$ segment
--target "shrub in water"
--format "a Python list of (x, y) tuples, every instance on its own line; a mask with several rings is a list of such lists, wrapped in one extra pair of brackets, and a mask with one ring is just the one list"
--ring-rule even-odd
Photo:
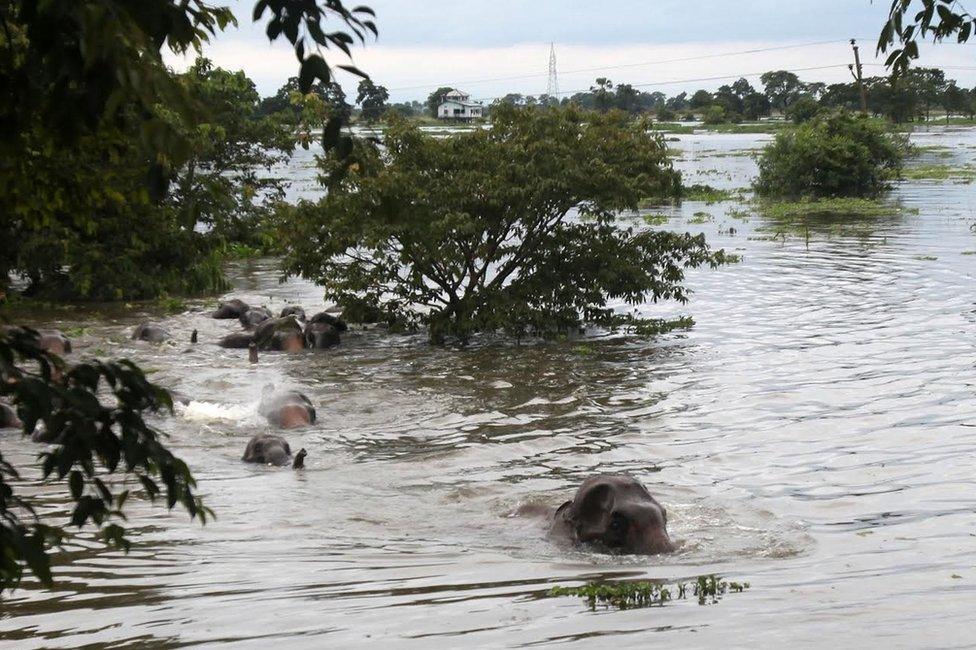
[[(618, 211), (635, 209), (643, 197), (676, 195), (680, 190), (680, 175), (672, 167), (664, 140), (622, 113), (590, 114), (574, 108), (520, 109), (503, 105), (493, 109), (493, 127), (441, 139), (424, 133), (408, 122), (391, 118), (381, 152), (362, 145), (353, 154), (357, 161), (347, 176), (323, 175), (328, 183), (326, 196), (317, 203), (304, 202), (282, 213), (283, 236), (288, 245), (287, 271), (321, 282), (329, 299), (343, 304), (355, 297), (373, 296), (373, 307), (403, 320), (427, 325), (432, 340), (503, 330), (515, 335), (555, 336), (585, 323), (599, 326), (642, 325), (609, 304), (635, 304), (666, 299), (685, 300), (684, 269), (727, 262), (724, 251), (712, 252), (700, 235), (633, 228), (615, 223)], [(330, 159), (322, 159), (328, 173)]]
[(760, 173), (754, 184), (757, 193), (762, 196), (789, 197), (874, 196), (887, 189), (886, 181), (900, 169), (907, 147), (906, 139), (889, 132), (880, 124), (846, 111), (821, 114), (809, 121), (777, 134), (775, 140), (764, 149), (759, 164)]

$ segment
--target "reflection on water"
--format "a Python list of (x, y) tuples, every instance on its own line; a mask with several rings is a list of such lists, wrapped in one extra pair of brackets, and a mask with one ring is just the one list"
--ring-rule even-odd
[[(82, 535), (66, 548), (55, 591), (22, 588), (0, 608), (0, 638), (28, 647), (246, 642), (259, 648), (275, 640), (310, 647), (382, 644), (412, 646), (583, 644), (608, 636), (617, 647), (645, 646), (659, 635), (687, 645), (768, 646), (786, 637), (801, 645), (967, 646), (976, 594), (976, 478), (976, 297), (974, 290), (976, 236), (969, 229), (973, 191), (969, 185), (905, 183), (894, 193), (912, 212), (868, 221), (855, 232), (831, 231), (764, 241), (755, 231), (770, 226), (760, 217), (729, 217), (730, 204), (687, 203), (668, 212), (667, 228), (702, 230), (714, 244), (743, 255), (740, 265), (690, 274), (694, 294), (689, 306), (646, 305), (645, 315), (694, 314), (696, 327), (648, 341), (610, 335), (535, 346), (488, 341), (463, 349), (429, 347), (421, 336), (393, 336), (377, 330), (351, 332), (337, 351), (264, 356), (253, 366), (242, 352), (211, 345), (236, 324), (208, 319), (204, 300), (164, 321), (178, 342), (157, 346), (128, 340), (128, 331), (145, 315), (95, 309), (38, 316), (39, 323), (87, 328), (76, 340), (78, 353), (132, 357), (190, 402), (159, 423), (192, 466), (218, 519), (203, 528), (145, 504), (135, 504), (131, 523), (137, 543), (130, 555), (108, 552)], [(608, 557), (552, 547), (537, 520), (505, 516), (524, 502), (561, 503), (591, 473), (632, 472), (667, 506), (678, 552), (668, 557)], [(752, 589), (706, 609), (679, 600), (662, 608), (591, 613), (580, 600), (539, 598), (552, 585), (611, 579), (683, 580), (705, 572), (751, 583)], [(293, 446), (309, 449), (305, 472), (246, 465), (239, 460), (248, 437), (267, 429), (254, 407), (265, 384), (306, 391), (320, 413), (317, 425), (285, 434)], [(718, 171), (692, 181), (742, 187), (756, 167), (749, 156), (722, 154), (758, 148), (766, 136), (682, 136), (683, 166)], [(295, 302), (313, 310), (323, 307), (318, 288), (297, 280), (280, 285), (271, 260), (234, 265), (235, 296), (276, 309)], [(28, 471), (27, 482), (50, 517), (66, 511), (58, 491), (36, 482)], [(951, 142), (971, 157), (972, 131), (924, 134), (921, 143)], [(7, 435), (3, 452), (28, 464), (39, 448)], [(298, 161), (293, 175), (308, 180), (308, 172)], [(702, 210), (714, 220), (688, 224)], [(193, 328), (201, 333), (198, 346), (187, 343)]]

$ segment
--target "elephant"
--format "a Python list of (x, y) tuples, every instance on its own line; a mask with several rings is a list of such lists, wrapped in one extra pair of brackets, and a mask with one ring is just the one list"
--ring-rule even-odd
[(305, 328), (305, 342), (307, 347), (315, 349), (323, 349), (340, 345), (340, 333), (347, 331), (348, 327), (344, 321), (333, 315), (321, 311), (310, 318)]
[(238, 332), (227, 335), (218, 341), (218, 345), (221, 347), (235, 349), (247, 349), (254, 341), (254, 335), (246, 332)]
[(63, 355), (72, 352), (72, 345), (71, 340), (58, 330), (44, 330), (38, 332), (37, 344), (39, 348), (53, 354)]
[(667, 514), (665, 509), (640, 482), (630, 476), (605, 474), (592, 477), (582, 483), (572, 500), (564, 503), (553, 513), (548, 535), (550, 539), (593, 546), (598, 549), (618, 553), (651, 555), (671, 552), (675, 549), (667, 532)]
[(20, 420), (16, 411), (12, 406), (4, 402), (0, 402), (0, 429), (7, 428), (15, 428), (19, 429), (23, 427), (23, 422)]
[(308, 319), (308, 323), (322, 323), (331, 325), (339, 332), (344, 332), (348, 330), (348, 327), (346, 323), (343, 319), (327, 312), (318, 312)]
[[(246, 462), (275, 465), (280, 466), (286, 465), (293, 457), (287, 441), (277, 435), (263, 434), (257, 434), (247, 444), (242, 460)], [(307, 455), (306, 450), (302, 447), (294, 457), (292, 464), (293, 469), (300, 469), (304, 467), (304, 459)]]
[(264, 321), (272, 319), (272, 314), (266, 307), (251, 307), (244, 312), (239, 316), (239, 320), (244, 328), (248, 330), (254, 329), (258, 325)]
[(141, 340), (153, 343), (160, 343), (170, 338), (170, 334), (163, 327), (145, 322), (137, 326), (134, 330), (131, 338), (134, 340)]
[(293, 305), (292, 306), (288, 306), (282, 309), (280, 316), (282, 318), (289, 316), (293, 316), (301, 323), (305, 323), (307, 320), (306, 314), (304, 310), (301, 306)]
[(253, 339), (257, 347), (262, 350), (282, 351), (293, 352), (305, 348), (305, 340), (303, 334), (303, 329), (296, 316), (290, 316), (267, 320), (258, 325), (254, 334)]
[(211, 315), (212, 318), (219, 319), (237, 319), (250, 308), (246, 303), (238, 299), (231, 299), (231, 300), (220, 302), (217, 309)]
[(267, 389), (258, 406), (258, 412), (267, 419), (269, 423), (277, 427), (286, 429), (304, 426), (316, 422), (316, 411), (308, 397), (298, 391), (282, 391), (274, 392)]

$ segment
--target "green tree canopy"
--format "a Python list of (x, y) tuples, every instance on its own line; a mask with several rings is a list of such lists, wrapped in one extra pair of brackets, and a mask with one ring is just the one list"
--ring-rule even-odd
[(327, 195), (317, 203), (304, 202), (284, 217), (283, 229), (289, 250), (285, 269), (323, 284), (328, 298), (343, 304), (366, 301), (400, 317), (426, 324), (433, 340), (503, 329), (517, 336), (532, 333), (547, 336), (584, 323), (611, 326), (627, 321), (607, 306), (612, 299), (634, 304), (661, 299), (684, 300), (683, 268), (724, 261), (723, 253), (711, 253), (702, 237), (620, 227), (614, 222), (618, 210), (634, 209), (642, 198), (676, 193), (681, 177), (672, 168), (664, 142), (621, 112), (589, 113), (573, 108), (518, 109), (501, 103), (495, 109), (492, 128), (440, 139), (423, 134), (414, 126), (394, 118), (384, 136), (387, 157), (364, 149), (357, 169), (329, 187)]
[(802, 94), (804, 86), (795, 73), (783, 70), (766, 72), (759, 78), (773, 107), (783, 111)]
[(882, 126), (864, 117), (841, 110), (827, 113), (823, 113), (795, 127), (777, 133), (775, 140), (765, 148), (759, 162), (759, 175), (755, 183), (756, 192), (763, 196), (794, 197), (874, 196), (887, 189), (887, 181), (901, 168), (907, 142), (902, 138), (890, 133)]
[(379, 119), (388, 108), (387, 101), (389, 98), (389, 93), (385, 87), (374, 84), (370, 79), (364, 79), (360, 81), (357, 91), (356, 103), (361, 105), (362, 115), (363, 119), (368, 122), (374, 122)]
[(431, 117), (437, 117), (437, 110), (439, 106), (443, 101), (445, 95), (454, 89), (450, 87), (440, 87), (428, 95), (426, 105)]

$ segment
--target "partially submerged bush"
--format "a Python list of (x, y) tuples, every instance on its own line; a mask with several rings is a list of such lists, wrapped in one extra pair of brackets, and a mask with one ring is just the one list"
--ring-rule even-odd
[(903, 137), (887, 132), (882, 125), (846, 111), (840, 111), (827, 114), (820, 114), (809, 121), (777, 134), (775, 140), (765, 148), (759, 162), (760, 173), (755, 183), (756, 192), (761, 196), (792, 197), (875, 196), (887, 189), (887, 180), (900, 170), (907, 148), (907, 142)]
[(650, 581), (594, 582), (578, 587), (553, 587), (546, 594), (550, 597), (577, 596), (584, 599), (591, 610), (595, 610), (598, 605), (621, 610), (665, 605), (669, 601), (687, 598), (689, 591), (697, 600), (699, 605), (716, 604), (726, 593), (740, 593), (750, 588), (750, 583), (744, 582), (727, 581), (713, 574), (699, 575), (693, 582), (687, 583), (683, 581), (671, 584)]
[(281, 228), (289, 249), (286, 271), (313, 279), (326, 287), (326, 298), (348, 305), (354, 296), (370, 296), (375, 308), (428, 326), (432, 341), (454, 336), (464, 340), (475, 332), (504, 330), (516, 335), (554, 335), (586, 323), (610, 327), (638, 322), (607, 307), (611, 299), (631, 304), (661, 299), (685, 300), (684, 268), (724, 262), (724, 252), (711, 253), (702, 236), (623, 228), (614, 223), (618, 211), (636, 208), (642, 197), (677, 194), (681, 176), (672, 167), (664, 141), (621, 113), (591, 114), (575, 108), (519, 109), (503, 105), (493, 111), (493, 127), (439, 139), (422, 133), (417, 127), (394, 117), (385, 136), (385, 154), (362, 145), (353, 155), (359, 160), (346, 175), (326, 174), (329, 192), (317, 203), (304, 202), (284, 213)]

